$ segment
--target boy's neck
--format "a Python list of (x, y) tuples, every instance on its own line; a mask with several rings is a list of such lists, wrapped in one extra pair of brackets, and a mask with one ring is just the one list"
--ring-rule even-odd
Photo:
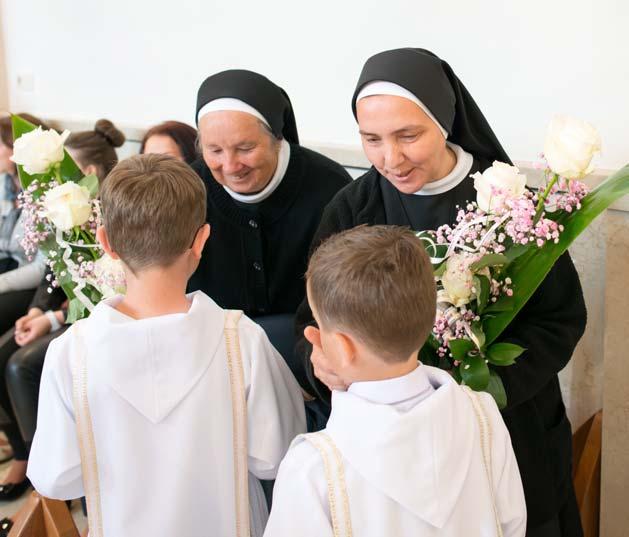
[(398, 362), (385, 362), (380, 359), (376, 360), (368, 360), (371, 364), (369, 368), (365, 372), (364, 377), (362, 374), (360, 379), (355, 379), (354, 382), (375, 381), (388, 380), (405, 376), (413, 371), (418, 367), (417, 352), (414, 352), (406, 361)]
[(153, 268), (145, 270), (135, 276), (127, 271), (127, 289), (124, 299), (116, 306), (117, 310), (135, 319), (141, 319), (177, 313), (187, 313), (191, 305), (186, 296), (186, 290), (188, 278), (182, 272), (180, 268), (170, 267), (168, 268)]

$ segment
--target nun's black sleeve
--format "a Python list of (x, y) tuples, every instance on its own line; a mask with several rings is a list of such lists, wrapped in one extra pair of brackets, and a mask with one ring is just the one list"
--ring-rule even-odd
[(587, 315), (582, 290), (577, 272), (567, 251), (561, 256), (530, 300), (507, 328), (499, 340), (518, 344), (527, 349), (512, 366), (495, 368), (502, 379), (506, 389), (508, 410), (536, 396), (568, 363), (579, 340), (585, 329)]

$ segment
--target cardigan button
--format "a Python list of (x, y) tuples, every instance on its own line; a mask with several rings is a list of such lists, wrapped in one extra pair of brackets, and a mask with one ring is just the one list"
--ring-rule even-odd
[(262, 269), (262, 265), (257, 261), (253, 263), (253, 266), (256, 271), (261, 271)]
[(253, 229), (257, 229), (258, 228), (258, 224), (254, 219), (250, 219), (248, 223)]

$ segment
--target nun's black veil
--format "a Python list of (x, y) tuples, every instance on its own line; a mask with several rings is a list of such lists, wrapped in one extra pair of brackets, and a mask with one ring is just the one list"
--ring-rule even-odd
[(369, 83), (378, 80), (391, 82), (403, 87), (415, 95), (432, 113), (449, 135), (448, 140), (460, 146), (474, 156), (481, 157), (491, 162), (495, 160), (511, 164), (510, 160), (476, 103), (468, 91), (447, 63), (428, 50), (416, 48), (402, 48), (383, 52), (375, 55), (368, 59), (363, 68), (352, 99), (352, 110), (356, 118), (356, 99), (363, 87)]
[(198, 92), (195, 118), (198, 124), (198, 115), (201, 108), (211, 101), (222, 98), (231, 98), (238, 99), (248, 104), (260, 112), (267, 121), (274, 135), (278, 138), (283, 138), (292, 143), (298, 144), (299, 140), (296, 122), (290, 99), (284, 90), (262, 75), (251, 71), (243, 70), (226, 70), (208, 77), (201, 85)]

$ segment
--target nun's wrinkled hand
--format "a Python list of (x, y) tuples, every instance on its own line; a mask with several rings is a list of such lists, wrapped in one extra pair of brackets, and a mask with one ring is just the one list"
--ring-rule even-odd
[(335, 374), (330, 365), (323, 352), (319, 329), (310, 325), (304, 330), (304, 334), (307, 340), (312, 344), (313, 348), (310, 358), (312, 363), (315, 376), (331, 390), (346, 391), (349, 386), (339, 376)]

